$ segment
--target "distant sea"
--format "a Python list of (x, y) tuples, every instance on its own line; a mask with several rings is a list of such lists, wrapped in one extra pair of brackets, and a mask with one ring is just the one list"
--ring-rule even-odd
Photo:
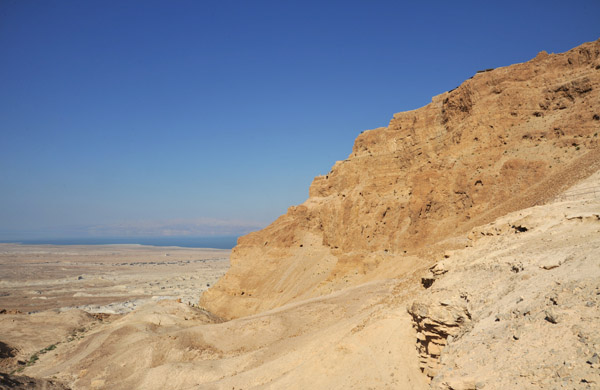
[(5, 240), (0, 240), (0, 243), (18, 243), (30, 245), (98, 245), (121, 244), (135, 244), (157, 246), (172, 246), (198, 248), (232, 249), (236, 244), (238, 236), (219, 236), (217, 237), (150, 237), (144, 238), (140, 237), (130, 238), (125, 238), (121, 237), (115, 238), (81, 238), (47, 239)]

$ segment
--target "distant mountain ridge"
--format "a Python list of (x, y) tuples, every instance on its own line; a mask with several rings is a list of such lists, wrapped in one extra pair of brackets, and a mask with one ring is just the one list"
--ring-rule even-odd
[(231, 270), (202, 296), (200, 304), (222, 318), (235, 318), (271, 309), (287, 303), (316, 296), (371, 280), (401, 276), (418, 265), (423, 257), (464, 245), (469, 230), (511, 212), (546, 202), (568, 187), (600, 169), (600, 39), (559, 54), (540, 53), (528, 62), (479, 72), (455, 89), (434, 97), (431, 103), (419, 109), (395, 114), (387, 127), (366, 131), (358, 136), (348, 159), (336, 163), (328, 175), (315, 177), (306, 202), (294, 207), (263, 230), (241, 237), (231, 256)]

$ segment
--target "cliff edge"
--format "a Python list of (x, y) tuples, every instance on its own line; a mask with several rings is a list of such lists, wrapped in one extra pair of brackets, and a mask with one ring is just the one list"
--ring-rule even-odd
[(417, 110), (395, 114), (387, 127), (366, 131), (358, 136), (348, 159), (336, 163), (328, 175), (316, 177), (311, 185), (308, 200), (294, 207), (263, 230), (241, 237), (231, 253), (231, 269), (215, 286), (204, 293), (200, 305), (221, 317), (230, 319), (268, 310), (290, 302), (309, 298), (373, 280), (399, 277), (411, 270), (429, 266), (424, 260), (446, 250), (465, 246), (467, 233), (475, 226), (483, 225), (511, 212), (544, 203), (570, 186), (600, 169), (600, 151), (598, 144), (600, 129), (600, 39), (559, 54), (540, 53), (529, 62), (479, 72), (455, 89), (434, 97), (431, 103)]

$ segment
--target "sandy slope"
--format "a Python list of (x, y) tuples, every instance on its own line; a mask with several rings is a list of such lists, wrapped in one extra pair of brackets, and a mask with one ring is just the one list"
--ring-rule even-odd
[[(475, 228), (465, 240), (467, 248), (445, 254), (448, 258), (422, 258), (421, 262), (426, 265), (401, 279), (377, 281), (288, 305), (249, 317), (223, 322), (198, 309), (171, 301), (148, 305), (121, 317), (90, 323), (75, 339), (62, 341), (55, 349), (40, 356), (39, 361), (23, 371), (26, 375), (58, 379), (74, 389), (100, 388), (111, 389), (306, 389), (422, 389), (426, 388), (455, 389), (557, 388), (592, 389), (600, 387), (600, 172), (549, 204), (538, 206), (507, 215), (490, 224)], [(34, 326), (34, 316), (23, 316), (21, 327)], [(0, 325), (4, 330), (11, 325), (0, 319)], [(423, 279), (430, 282), (427, 289), (422, 283)]]
[(415, 337), (410, 318), (403, 305), (392, 305), (385, 299), (397, 282), (370, 284), (250, 317), (222, 323), (212, 323), (200, 310), (165, 300), (157, 305), (148, 305), (109, 324), (90, 331), (82, 340), (61, 344), (54, 354), (45, 354), (37, 364), (25, 370), (27, 375), (56, 377), (79, 388), (145, 388), (168, 389), (197, 388), (214, 389), (247, 388), (383, 388), (411, 382), (415, 388), (423, 388), (426, 382), (417, 365), (417, 352), (412, 341)]

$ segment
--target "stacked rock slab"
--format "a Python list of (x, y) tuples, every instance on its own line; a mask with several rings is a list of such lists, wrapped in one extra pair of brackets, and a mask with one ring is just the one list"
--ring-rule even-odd
[(471, 320), (471, 316), (467, 308), (466, 301), (459, 300), (446, 300), (439, 302), (413, 302), (408, 311), (412, 316), (417, 332), (417, 347), (420, 357), (420, 368), (430, 379), (436, 375), (440, 356), (443, 348), (447, 343), (448, 336), (456, 337), (468, 329)]
[(431, 103), (417, 110), (395, 114), (387, 127), (366, 131), (359, 135), (348, 159), (336, 163), (327, 175), (316, 177), (311, 185), (307, 201), (290, 209), (267, 228), (240, 238), (231, 255), (231, 270), (213, 287), (204, 294), (199, 304), (223, 318), (241, 317), (378, 278), (403, 275), (415, 267), (415, 255), (425, 250), (446, 249), (452, 238), (464, 236), (474, 226), (485, 224), (506, 213), (544, 202), (600, 168), (600, 44), (599, 40), (587, 43), (561, 54), (540, 53), (528, 62), (478, 73), (455, 89), (434, 97)]

